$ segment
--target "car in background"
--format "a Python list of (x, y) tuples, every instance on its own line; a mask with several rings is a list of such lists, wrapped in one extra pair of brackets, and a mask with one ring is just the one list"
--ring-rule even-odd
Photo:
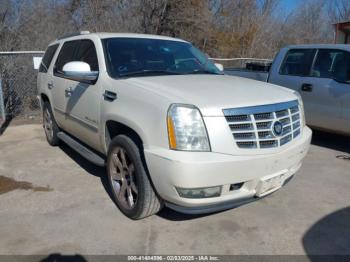
[(281, 49), (270, 66), (267, 66), (260, 70), (253, 70), (249, 69), (245, 70), (228, 69), (224, 72), (229, 75), (239, 76), (267, 82), (286, 87), (299, 92), (303, 99), (307, 124), (314, 128), (343, 134), (350, 135), (350, 45), (337, 45), (293, 45)]

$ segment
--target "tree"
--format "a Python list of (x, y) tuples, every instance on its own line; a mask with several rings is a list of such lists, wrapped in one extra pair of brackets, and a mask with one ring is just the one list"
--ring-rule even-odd
[(328, 3), (329, 9), (330, 18), (332, 23), (345, 22), (350, 21), (350, 1), (348, 0), (333, 0)]

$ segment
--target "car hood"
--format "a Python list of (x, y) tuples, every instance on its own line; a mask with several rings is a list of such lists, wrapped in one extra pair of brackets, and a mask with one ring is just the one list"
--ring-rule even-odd
[(268, 83), (239, 77), (223, 75), (179, 75), (163, 76), (135, 77), (126, 79), (127, 82), (166, 97), (173, 103), (182, 103), (195, 105), (200, 109), (203, 116), (222, 116), (222, 109), (252, 106), (278, 103), (297, 99), (292, 90)]

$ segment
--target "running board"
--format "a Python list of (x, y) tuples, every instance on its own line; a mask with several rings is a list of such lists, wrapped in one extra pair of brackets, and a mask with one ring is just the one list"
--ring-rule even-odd
[(105, 160), (97, 154), (92, 151), (70, 136), (63, 132), (58, 132), (57, 137), (64, 142), (70, 147), (82, 156), (94, 164), (98, 166), (102, 166), (102, 168), (105, 164)]

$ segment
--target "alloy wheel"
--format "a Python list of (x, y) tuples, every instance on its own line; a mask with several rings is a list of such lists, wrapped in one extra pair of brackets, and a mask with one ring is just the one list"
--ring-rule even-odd
[(50, 141), (53, 137), (53, 123), (52, 118), (50, 112), (48, 108), (47, 107), (44, 113), (44, 128), (46, 135)]
[(109, 174), (111, 182), (112, 188), (116, 196), (117, 200), (124, 208), (129, 210), (133, 209), (137, 201), (138, 195), (138, 188), (135, 179), (135, 166), (128, 155), (125, 149), (121, 147), (116, 147), (112, 152), (109, 170)]

